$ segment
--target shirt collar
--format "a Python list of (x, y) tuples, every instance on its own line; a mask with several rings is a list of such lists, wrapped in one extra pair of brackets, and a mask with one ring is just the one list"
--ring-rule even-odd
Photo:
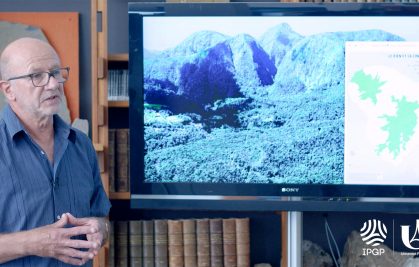
[[(19, 132), (26, 132), (24, 127), (14, 112), (8, 103), (3, 110), (3, 119), (5, 123), (12, 140)], [(73, 141), (77, 132), (65, 122), (57, 115), (53, 116), (54, 129), (54, 133), (60, 137), (67, 138)]]
[(9, 104), (8, 104), (4, 107), (3, 112), (3, 119), (6, 125), (9, 134), (11, 139), (13, 139), (15, 135), (19, 133), (20, 132), (24, 132), (24, 128), (22, 124), (20, 122), (16, 115), (11, 108)]

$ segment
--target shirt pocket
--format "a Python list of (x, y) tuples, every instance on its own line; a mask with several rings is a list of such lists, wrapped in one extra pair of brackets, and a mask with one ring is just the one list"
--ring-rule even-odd
[(84, 164), (80, 162), (71, 166), (66, 164), (65, 174), (68, 178), (66, 187), (70, 189), (69, 192), (72, 196), (71, 213), (78, 218), (89, 217), (91, 216), (91, 201), (93, 194), (94, 190), (93, 175), (90, 168), (88, 164)]
[(79, 180), (76, 187), (77, 188), (75, 193), (76, 197), (76, 213), (78, 217), (90, 217), (91, 215), (91, 202), (93, 191), (93, 180), (90, 174), (90, 177), (86, 175), (84, 178)]

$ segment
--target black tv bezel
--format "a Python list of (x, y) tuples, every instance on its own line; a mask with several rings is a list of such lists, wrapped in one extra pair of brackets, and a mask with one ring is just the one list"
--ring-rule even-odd
[[(365, 201), (358, 205), (354, 205), (354, 200), (373, 198), (383, 205), (371, 204), (370, 209), (379, 211), (380, 207), (387, 210), (400, 200), (401, 205), (396, 205), (395, 209), (400, 210), (400, 206), (409, 209), (406, 203), (414, 203), (414, 209), (417, 205), (415, 198), (419, 197), (419, 185), (360, 185), (290, 184), (217, 184), (195, 183), (144, 183), (144, 153), (133, 153), (137, 151), (144, 151), (143, 106), (143, 93), (142, 89), (143, 79), (143, 64), (136, 64), (143, 61), (142, 30), (137, 28), (141, 24), (143, 16), (299, 16), (419, 16), (419, 5), (414, 3), (274, 3), (190, 3), (186, 4), (172, 3), (152, 3), (129, 3), (129, 25), (130, 29), (129, 40), (129, 93), (130, 99), (129, 112), (130, 134), (130, 177), (132, 208), (186, 208), (200, 206), (205, 209), (212, 207), (218, 209), (252, 209), (315, 210), (324, 209), (340, 210), (346, 206), (350, 209), (359, 210), (368, 210), (369, 204), (377, 201)], [(330, 204), (330, 199), (340, 205)], [(208, 203), (217, 203), (212, 206)]]

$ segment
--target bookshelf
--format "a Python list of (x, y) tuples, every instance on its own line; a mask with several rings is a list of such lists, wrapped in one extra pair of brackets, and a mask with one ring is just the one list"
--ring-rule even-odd
[(110, 100), (109, 102), (108, 100), (108, 107), (111, 108), (129, 108), (129, 101), (114, 101)]
[[(119, 69), (122, 68), (128, 68), (128, 62), (129, 58), (128, 53), (122, 53), (118, 54), (109, 54), (108, 57), (109, 68)], [(111, 108), (129, 108), (129, 101), (127, 100), (108, 100), (108, 107)]]
[(111, 200), (129, 200), (130, 198), (130, 192), (110, 192), (109, 195)]
[(108, 98), (108, 108), (128, 108), (128, 54), (108, 54), (108, 61), (107, 78), (108, 88), (107, 92)]
[(127, 87), (125, 91), (120, 89), (123, 85), (124, 82), (126, 87), (127, 85), (128, 54), (125, 53), (121, 54), (108, 54), (108, 96), (108, 131), (109, 129), (108, 144), (110, 155), (108, 168), (109, 174), (109, 196), (111, 200), (130, 200), (129, 185), (129, 175), (128, 164), (129, 160), (128, 147), (128, 141), (129, 137), (128, 133), (129, 124), (128, 120), (129, 112), (129, 100), (112, 100), (115, 99), (121, 99), (120, 95), (127, 91)]
[(120, 62), (128, 62), (128, 54), (126, 53), (123, 53), (119, 54), (110, 54), (108, 58), (109, 61)]

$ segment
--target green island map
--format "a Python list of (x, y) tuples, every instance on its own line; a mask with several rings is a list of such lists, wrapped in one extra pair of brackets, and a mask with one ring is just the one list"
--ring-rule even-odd
[[(386, 123), (381, 127), (381, 131), (385, 131), (387, 138), (385, 142), (377, 145), (376, 150), (377, 156), (387, 149), (395, 160), (406, 147), (411, 138), (415, 133), (417, 126), (417, 116), (415, 112), (419, 107), (419, 103), (416, 101), (410, 101), (405, 95), (398, 98), (391, 96), (391, 103), (393, 103), (396, 109), (395, 114), (383, 114), (379, 116), (380, 119), (384, 119)], [(378, 74), (374, 76), (366, 73), (362, 70), (357, 70), (350, 81), (358, 85), (359, 97), (361, 101), (370, 101), (374, 105), (380, 105), (378, 96), (382, 93), (381, 87), (387, 83)]]

